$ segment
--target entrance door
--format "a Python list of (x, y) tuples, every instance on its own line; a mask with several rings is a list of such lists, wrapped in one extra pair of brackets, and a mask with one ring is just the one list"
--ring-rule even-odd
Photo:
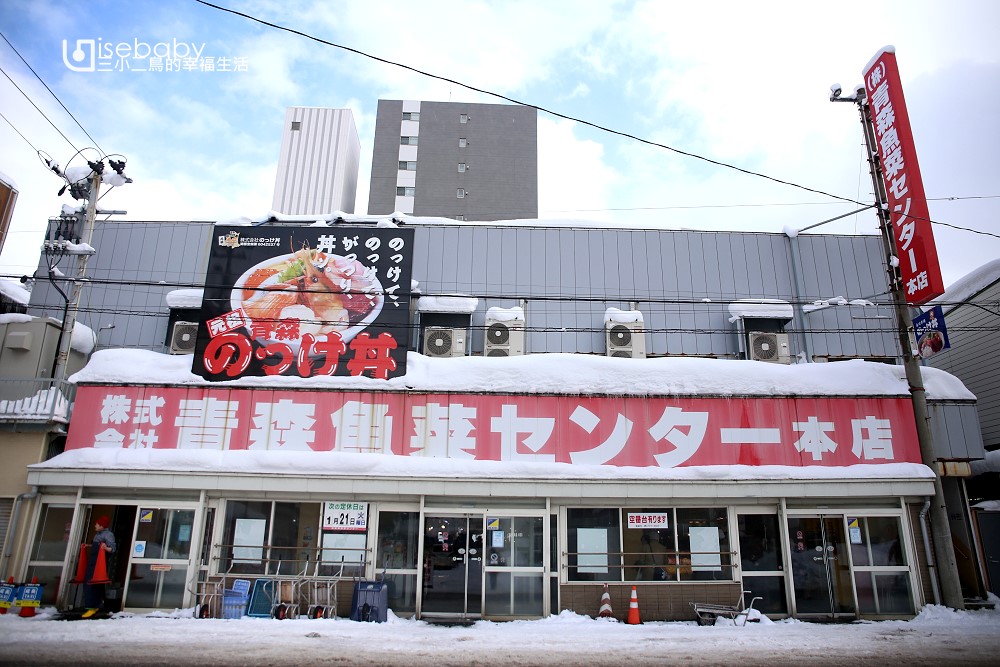
[(1000, 595), (1000, 512), (975, 511), (975, 515), (979, 533), (980, 542), (984, 556), (988, 589), (996, 595)]
[(447, 515), (443, 516), (425, 516), (424, 522), (423, 575), (423, 589), (421, 614), (479, 618), (482, 614), (483, 548), (483, 516)]
[(129, 564), (124, 606), (131, 610), (177, 608), (183, 606), (193, 534), (195, 510), (139, 506), (135, 522), (134, 535), (130, 543)]
[(788, 520), (795, 608), (798, 615), (822, 615), (832, 617), (842, 615), (856, 616), (845, 527), (843, 516), (790, 516)]

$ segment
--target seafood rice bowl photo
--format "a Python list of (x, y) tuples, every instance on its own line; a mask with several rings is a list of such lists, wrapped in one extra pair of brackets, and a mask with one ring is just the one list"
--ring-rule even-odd
[(297, 349), (303, 335), (310, 334), (319, 337), (336, 331), (346, 343), (376, 320), (383, 307), (384, 297), (381, 284), (373, 273), (357, 260), (312, 249), (307, 246), (295, 252), (270, 258), (247, 270), (234, 284), (231, 300), (234, 311), (241, 309), (251, 321), (250, 336), (263, 343), (280, 342)]

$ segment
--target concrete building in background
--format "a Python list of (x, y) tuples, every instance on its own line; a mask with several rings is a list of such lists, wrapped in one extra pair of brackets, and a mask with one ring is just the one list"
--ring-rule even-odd
[(484, 221), (537, 218), (538, 205), (537, 111), (525, 106), (379, 99), (374, 143), (368, 211), (369, 215), (383, 215), (398, 211), (417, 216), (431, 216)]
[(290, 215), (322, 215), (337, 211), (354, 213), (360, 157), (360, 143), (352, 112), (348, 109), (289, 107), (286, 112), (272, 206), (273, 211)]

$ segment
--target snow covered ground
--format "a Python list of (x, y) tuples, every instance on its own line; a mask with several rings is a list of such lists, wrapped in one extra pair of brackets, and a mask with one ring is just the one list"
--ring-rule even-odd
[(480, 622), (468, 627), (446, 627), (393, 617), (385, 624), (360, 623), (344, 619), (321, 620), (199, 620), (190, 617), (191, 611), (143, 616), (123, 614), (108, 620), (67, 622), (50, 620), (52, 609), (30, 619), (0, 615), (0, 664), (61, 666), (168, 665), (343, 665), (467, 666), (582, 665), (646, 666), (673, 664), (696, 665), (738, 664), (742, 666), (809, 665), (995, 665), (1000, 663), (1000, 610), (956, 611), (931, 604), (912, 620), (826, 624), (785, 620), (772, 622), (766, 618), (739, 628), (730, 622), (701, 628), (693, 622), (656, 622), (632, 625), (568, 613), (536, 621)]

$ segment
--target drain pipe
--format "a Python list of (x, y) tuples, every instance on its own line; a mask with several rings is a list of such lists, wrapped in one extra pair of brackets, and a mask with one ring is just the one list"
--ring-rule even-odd
[(17, 528), (19, 515), (23, 501), (33, 499), (37, 497), (39, 490), (37, 486), (33, 486), (30, 491), (19, 494), (15, 499), (5, 542), (5, 546), (0, 563), (0, 574), (4, 573), (10, 558), (13, 552), (14, 539), (17, 534)]
[(925, 553), (927, 561), (934, 601), (937, 605), (941, 604), (940, 599), (940, 592), (937, 577), (937, 571), (934, 553), (929, 540), (926, 518), (930, 508), (931, 501), (928, 497), (924, 502), (923, 506), (919, 514), (919, 518)]

